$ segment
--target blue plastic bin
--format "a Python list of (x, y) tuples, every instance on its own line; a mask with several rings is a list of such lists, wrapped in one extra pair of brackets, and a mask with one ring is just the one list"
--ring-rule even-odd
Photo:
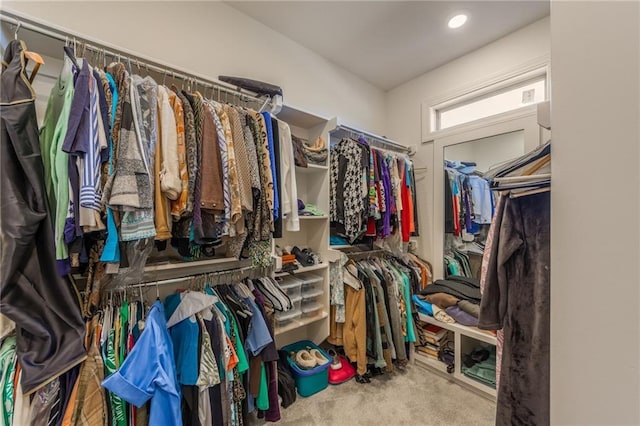
[[(298, 394), (303, 397), (308, 397), (325, 389), (328, 385), (328, 370), (330, 362), (312, 369), (307, 370), (299, 368), (296, 363), (292, 360), (290, 356), (287, 356), (287, 361), (293, 373)], [(319, 350), (328, 361), (332, 358), (310, 340), (303, 340), (283, 347), (282, 350), (287, 352), (287, 354), (305, 349), (308, 347)]]

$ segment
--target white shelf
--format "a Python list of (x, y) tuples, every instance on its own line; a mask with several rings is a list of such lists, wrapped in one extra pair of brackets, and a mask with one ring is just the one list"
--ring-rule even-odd
[(328, 217), (327, 215), (319, 216), (302, 216), (303, 215), (299, 216), (300, 221), (301, 220), (324, 220), (328, 219)]
[(303, 174), (322, 173), (326, 172), (328, 170), (328, 166), (326, 165), (319, 165), (308, 163), (308, 167), (303, 167), (297, 166), (295, 167), (296, 173), (297, 174)]
[(294, 271), (294, 274), (307, 272), (324, 269), (328, 268), (328, 264), (327, 262), (319, 264), (305, 267), (302, 267)]
[(338, 250), (341, 249), (351, 248), (354, 246), (347, 244), (345, 245), (330, 245), (330, 249)]
[(451, 324), (441, 322), (430, 316), (420, 313), (419, 314), (419, 319), (424, 322), (436, 325), (445, 329), (460, 333), (460, 334), (495, 346), (497, 343), (496, 337), (492, 334), (474, 327), (470, 327), (458, 324), (457, 323)]
[(440, 361), (429, 357), (421, 353), (416, 350), (414, 354), (416, 362), (423, 364), (439, 371), (449, 374), (447, 371), (447, 365)]
[(294, 271), (290, 272), (276, 272), (274, 276), (279, 277), (290, 275), (294, 275), (317, 270), (325, 269), (329, 266), (327, 262), (319, 264), (305, 267), (300, 267)]
[(284, 105), (281, 110), (277, 115), (277, 118), (286, 122), (291, 125), (303, 128), (310, 128), (324, 124), (329, 120), (327, 118), (318, 116), (315, 114), (293, 106), (288, 105)]
[(328, 317), (328, 312), (322, 312), (321, 314), (310, 317), (305, 318), (301, 318), (293, 321), (285, 326), (281, 327), (276, 327), (274, 332), (276, 336), (299, 328), (315, 322), (319, 321)]
[(461, 373), (456, 375), (458, 380), (468, 385), (488, 394), (496, 398), (497, 394), (496, 389), (491, 386), (485, 384), (466, 376)]

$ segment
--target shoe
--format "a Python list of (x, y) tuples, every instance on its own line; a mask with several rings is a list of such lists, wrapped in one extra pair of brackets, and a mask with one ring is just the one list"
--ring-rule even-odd
[(328, 352), (332, 359), (332, 362), (330, 368), (333, 370), (338, 370), (342, 368), (342, 364), (340, 358), (334, 349), (329, 349)]
[(309, 266), (314, 265), (314, 261), (312, 257), (305, 250), (301, 250), (299, 247), (295, 246), (292, 250), (292, 254), (296, 255), (296, 260), (303, 266)]
[[(338, 385), (346, 382), (352, 379), (356, 374), (356, 370), (346, 358), (341, 355), (337, 355), (334, 350), (332, 356), (334, 359), (332, 362), (331, 366), (328, 371), (328, 380), (330, 384), (334, 385)], [(365, 378), (365, 381), (360, 383), (367, 383)]]
[(291, 356), (294, 358), (296, 364), (301, 368), (306, 370), (314, 368), (317, 364), (316, 359), (306, 350), (301, 350)]
[(312, 357), (316, 360), (316, 364), (319, 366), (324, 365), (330, 361), (317, 349), (315, 349), (307, 348)]

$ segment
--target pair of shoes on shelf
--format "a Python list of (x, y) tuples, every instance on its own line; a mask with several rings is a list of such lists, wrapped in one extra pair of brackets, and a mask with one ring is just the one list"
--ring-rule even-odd
[(319, 257), (308, 248), (302, 249), (296, 246), (292, 250), (292, 254), (296, 255), (296, 260), (303, 266), (311, 266), (319, 263)]
[(307, 346), (307, 349), (300, 350), (297, 352), (292, 352), (290, 355), (296, 364), (302, 369), (311, 369), (325, 364), (330, 361), (317, 349), (313, 349)]

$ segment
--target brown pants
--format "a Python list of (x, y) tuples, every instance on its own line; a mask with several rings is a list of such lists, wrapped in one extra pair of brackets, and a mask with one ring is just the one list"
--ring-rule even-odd
[(364, 290), (358, 291), (345, 284), (345, 321), (343, 329), (344, 352), (352, 362), (357, 362), (357, 372), (361, 375), (366, 373), (367, 369), (366, 342), (366, 319), (365, 296)]

